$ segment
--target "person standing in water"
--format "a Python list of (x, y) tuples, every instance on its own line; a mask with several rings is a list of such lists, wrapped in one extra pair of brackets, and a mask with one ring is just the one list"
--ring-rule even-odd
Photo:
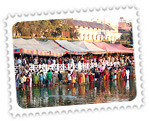
[(82, 71), (81, 75), (82, 74), (81, 78), (81, 82), (84, 86), (85, 82), (85, 75), (83, 71)]
[(16, 83), (16, 89), (18, 90), (19, 89), (20, 77), (19, 73), (17, 73), (15, 77)]
[(30, 81), (29, 74), (26, 79), (26, 85), (27, 89), (29, 89), (30, 83)]
[(22, 92), (24, 90), (25, 90), (24, 80), (23, 76), (23, 72), (20, 77), (21, 87)]
[(29, 87), (31, 88), (32, 86), (32, 75), (30, 71), (29, 70), (28, 74), (30, 81)]
[(47, 78), (48, 84), (46, 85), (50, 86), (52, 79), (52, 73), (50, 69), (47, 74)]
[(80, 86), (81, 84), (81, 77), (82, 75), (79, 71), (78, 76), (78, 82)]
[(55, 72), (56, 71), (53, 71), (52, 78), (52, 82), (53, 88), (55, 85), (57, 76)]
[(69, 70), (67, 75), (68, 79), (68, 84), (72, 83), (71, 82), (71, 72)]
[(129, 81), (130, 71), (127, 67), (126, 69), (126, 90), (129, 90), (130, 86), (129, 85)]
[(72, 87), (74, 87), (75, 81), (76, 83), (75, 78), (75, 73), (73, 71), (71, 77), (72, 77), (71, 80)]
[(105, 71), (106, 83), (106, 87), (108, 93), (109, 91), (109, 72), (107, 67), (106, 66)]
[(89, 76), (89, 82), (92, 83), (93, 83), (94, 79), (93, 73), (92, 73), (90, 69)]
[(126, 79), (125, 81), (126, 75), (126, 71), (124, 67), (123, 66), (121, 75), (122, 79), (122, 87), (123, 91), (122, 89), (123, 92), (125, 90), (126, 82), (125, 83)]
[(39, 83), (39, 75), (36, 71), (34, 75), (35, 86), (37, 86)]
[(46, 74), (44, 73), (42, 73), (43, 79), (43, 86), (46, 86)]
[(59, 70), (58, 75), (59, 84), (62, 84), (63, 77), (61, 73), (60, 72)]
[(87, 70), (85, 72), (85, 83), (88, 84), (89, 82), (89, 78)]
[(39, 76), (40, 86), (43, 86), (43, 72), (40, 72)]

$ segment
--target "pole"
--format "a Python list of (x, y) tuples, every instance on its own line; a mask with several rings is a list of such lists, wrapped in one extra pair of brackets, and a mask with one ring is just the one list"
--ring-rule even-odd
[(70, 52), (70, 59), (72, 57)]
[(104, 18), (104, 41), (105, 39), (105, 16)]
[(22, 48), (21, 50), (21, 67), (22, 65)]
[(36, 50), (37, 52), (37, 60), (38, 58), (38, 50)]

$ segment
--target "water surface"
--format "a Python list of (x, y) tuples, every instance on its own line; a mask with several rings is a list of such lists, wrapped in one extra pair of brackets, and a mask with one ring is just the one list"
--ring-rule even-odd
[(126, 91), (120, 92), (112, 89), (112, 90), (107, 93), (106, 90), (102, 90), (97, 82), (93, 84), (83, 85), (81, 86), (77, 85), (74, 87), (73, 87), (66, 85), (55, 85), (55, 87), (33, 87), (24, 91), (18, 90), (17, 93), (17, 97), (18, 105), (23, 108), (31, 108), (48, 107), (59, 106), (72, 105), (89, 104), (102, 103), (121, 102), (126, 101), (130, 101), (134, 99), (136, 95), (136, 92), (134, 88), (130, 91)]

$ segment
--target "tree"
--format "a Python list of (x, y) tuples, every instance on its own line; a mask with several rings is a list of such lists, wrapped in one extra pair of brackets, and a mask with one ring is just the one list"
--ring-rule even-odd
[(74, 25), (71, 20), (68, 20), (67, 22), (62, 19), (57, 19), (53, 20), (48, 20), (34, 21), (18, 22), (12, 27), (12, 34), (18, 36), (20, 33), (22, 37), (23, 36), (29, 36), (33, 37), (31, 36), (42, 37), (40, 36), (49, 37), (60, 37), (64, 31), (69, 31), (70, 33), (70, 37), (72, 38), (76, 38), (78, 37), (78, 33)]
[(75, 27), (75, 26), (72, 19), (67, 19), (64, 21), (69, 27), (68, 31), (70, 32), (70, 38), (78, 38), (79, 34), (79, 33)]
[(123, 40), (128, 40), (129, 36), (129, 33), (123, 33), (120, 38)]
[(132, 26), (132, 22), (129, 22), (129, 24), (131, 28), (131, 30), (129, 32), (129, 39), (128, 40), (132, 43), (133, 43), (133, 39)]

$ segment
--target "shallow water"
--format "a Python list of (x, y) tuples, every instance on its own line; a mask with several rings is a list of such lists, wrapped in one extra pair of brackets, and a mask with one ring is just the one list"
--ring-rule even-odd
[(105, 103), (117, 102), (130, 101), (134, 99), (136, 95), (136, 92), (134, 88), (130, 91), (126, 91), (119, 93), (118, 91), (112, 90), (107, 93), (106, 92), (105, 90), (101, 90), (101, 89), (98, 83), (94, 84), (82, 85), (83, 86), (76, 85), (75, 87), (71, 87), (67, 85), (57, 85), (54, 87), (33, 87), (24, 91), (18, 90), (17, 93), (17, 101), (19, 106), (23, 108), (32, 108), (47, 107), (56, 106), (71, 105), (86, 104)]

